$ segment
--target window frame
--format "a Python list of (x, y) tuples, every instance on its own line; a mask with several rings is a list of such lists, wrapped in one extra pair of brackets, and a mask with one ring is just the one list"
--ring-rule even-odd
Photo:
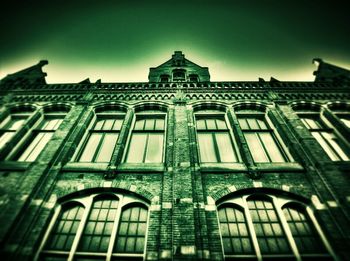
[[(111, 111), (107, 110), (103, 110), (100, 112), (94, 112), (94, 116), (79, 143), (77, 150), (73, 156), (71, 161), (79, 163), (109, 163), (111, 160), (116, 149), (116, 146), (120, 137), (120, 134), (123, 128), (126, 115), (126, 113), (120, 110)], [(112, 151), (110, 161), (95, 161), (100, 154), (101, 148), (105, 139), (106, 133), (116, 133), (118, 136), (116, 140)], [(80, 161), (80, 159), (85, 150), (90, 138), (93, 133), (102, 133), (102, 136), (98, 142), (98, 144), (93, 153), (92, 160), (90, 161)], [(96, 125), (100, 119), (109, 119), (116, 120), (121, 119), (122, 121), (121, 126), (119, 130), (96, 130), (94, 129)]]
[[(166, 148), (167, 128), (167, 113), (159, 110), (147, 110), (145, 111), (137, 112), (134, 116), (131, 125), (132, 127), (129, 133), (128, 138), (126, 143), (127, 145), (124, 153), (122, 162), (126, 164), (165, 164), (166, 151), (167, 147)], [(147, 141), (150, 133), (162, 133), (163, 135), (162, 151), (161, 162), (145, 162), (146, 157), (148, 148), (147, 145), (148, 145)], [(130, 147), (134, 133), (141, 133), (147, 134), (147, 138), (144, 149), (142, 162), (128, 162), (128, 156), (131, 148)], [(135, 130), (136, 121), (146, 119), (144, 120), (151, 119), (157, 119), (160, 118), (164, 120), (164, 130)]]
[[(198, 154), (198, 158), (201, 164), (211, 163), (213, 164), (241, 163), (242, 160), (233, 130), (227, 118), (227, 114), (221, 111), (217, 110), (201, 110), (194, 113), (194, 123), (196, 131), (196, 137)], [(215, 153), (215, 158), (218, 160), (212, 162), (202, 161), (201, 156), (199, 138), (199, 133), (203, 133), (210, 134), (213, 142), (214, 151)], [(220, 153), (216, 138), (216, 133), (227, 133), (232, 145), (232, 150), (236, 161), (228, 161), (230, 162), (221, 161)], [(226, 126), (226, 129), (208, 129), (210, 128), (202, 129), (198, 129), (197, 124), (197, 120), (206, 120), (208, 119), (214, 119), (223, 120)]]
[[(330, 161), (337, 162), (350, 161), (350, 150), (349, 145), (343, 137), (337, 130), (327, 119), (321, 112), (309, 111), (297, 111), (297, 115), (302, 122), (305, 127), (322, 148), (323, 151)], [(331, 139), (333, 140), (341, 150), (340, 153), (329, 140), (324, 136), (324, 132), (335, 137)], [(324, 143), (331, 152), (328, 152), (324, 147), (319, 140), (313, 133), (318, 133)], [(315, 127), (311, 126), (305, 119), (309, 119), (315, 122), (319, 126)], [(342, 152), (347, 159), (344, 159), (341, 154)], [(328, 153), (330, 153), (334, 156), (332, 156)], [(335, 157), (334, 159), (331, 157)]]
[[(300, 201), (283, 196), (279, 196), (274, 194), (257, 192), (249, 194), (239, 195), (220, 202), (217, 206), (217, 220), (219, 228), (219, 232), (221, 243), (222, 251), (224, 258), (230, 260), (233, 258), (247, 258), (257, 260), (263, 260), (264, 258), (278, 258), (282, 257), (294, 260), (301, 260), (302, 256), (313, 257), (328, 257), (335, 258), (335, 254), (315, 216), (312, 207)], [(264, 200), (269, 199), (274, 207), (281, 226), (291, 250), (291, 254), (262, 255), (259, 244), (257, 240), (256, 232), (254, 227), (248, 202), (249, 198), (253, 198), (253, 200), (260, 199)], [(222, 238), (222, 232), (220, 226), (221, 224), (219, 220), (219, 210), (228, 207), (234, 207), (242, 211), (243, 211), (246, 224), (248, 228), (248, 234), (250, 237), (255, 253), (251, 255), (245, 255), (225, 254)], [(303, 209), (305, 214), (313, 227), (319, 239), (322, 243), (327, 252), (324, 253), (306, 254), (300, 254), (294, 239), (286, 217), (283, 212), (284, 208), (290, 205), (298, 206)]]
[[(44, 141), (44, 148), (49, 143), (53, 136), (55, 132), (63, 122), (66, 116), (67, 112), (56, 112), (47, 112), (43, 113), (39, 120), (37, 120), (35, 124), (26, 137), (24, 137), (23, 142), (20, 146), (16, 151), (13, 158), (19, 162), (31, 162), (36, 161), (42, 152), (42, 150), (35, 156), (33, 160), (26, 160), (33, 155), (32, 154), (35, 149), (42, 144), (42, 138), (40, 139), (28, 155), (25, 160), (20, 160), (23, 155), (27, 152), (27, 150), (33, 143), (40, 134), (51, 134), (46, 143)], [(44, 124), (45, 124), (46, 120), (61, 120), (57, 128), (53, 129), (47, 129), (43, 128)]]
[[(249, 152), (253, 160), (257, 164), (264, 164), (285, 163), (294, 162), (294, 159), (290, 153), (288, 148), (283, 141), (283, 140), (273, 124), (267, 115), (266, 111), (264, 112), (252, 109), (246, 110), (238, 110), (234, 112), (237, 118), (238, 126), (242, 132), (244, 140), (248, 146)], [(246, 133), (256, 134), (256, 136), (259, 141), (260, 146), (264, 153), (265, 157), (269, 161), (256, 161), (250, 148), (246, 137)], [(279, 154), (283, 159), (283, 161), (273, 161), (264, 142), (260, 137), (259, 133), (268, 133), (270, 138), (273, 139), (275, 147), (279, 150)], [(266, 127), (265, 130), (259, 126), (259, 129), (249, 127), (249, 129), (243, 128), (240, 123), (240, 119), (245, 119), (247, 123), (247, 120), (249, 118), (263, 121)]]
[[(150, 204), (133, 195), (128, 195), (117, 192), (103, 192), (80, 196), (79, 198), (72, 198), (60, 203), (54, 208), (54, 212), (47, 229), (42, 239), (39, 247), (34, 258), (35, 261), (39, 261), (46, 256), (58, 256), (63, 258), (67, 258), (67, 260), (75, 260), (75, 258), (97, 258), (101, 257), (107, 260), (117, 257), (135, 258), (137, 260), (145, 260), (146, 256), (148, 234), (148, 230), (150, 222)], [(94, 203), (94, 199), (102, 198), (105, 196), (110, 197), (114, 197), (118, 202), (117, 212), (115, 217), (111, 234), (109, 238), (108, 249), (106, 252), (86, 252), (78, 251), (79, 244), (83, 235), (86, 226)], [(145, 230), (143, 253), (139, 254), (123, 252), (125, 253), (117, 253), (113, 252), (116, 241), (122, 214), (124, 209), (135, 207), (135, 206), (142, 207), (147, 210), (146, 227), (146, 232)], [(75, 204), (83, 206), (83, 213), (79, 224), (70, 250), (65, 251), (57, 250), (45, 250), (45, 247), (49, 240), (58, 219), (63, 212), (65, 207), (70, 204)]]

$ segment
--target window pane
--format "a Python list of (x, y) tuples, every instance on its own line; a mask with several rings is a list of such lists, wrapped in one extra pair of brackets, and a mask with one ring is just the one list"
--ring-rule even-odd
[(154, 130), (155, 123), (155, 119), (146, 119), (145, 130)]
[(203, 119), (198, 120), (196, 122), (198, 131), (199, 130), (205, 130), (206, 129), (205, 120)]
[(104, 130), (111, 130), (113, 126), (114, 122), (114, 120), (112, 119), (106, 119), (102, 128)]
[(163, 148), (163, 134), (149, 134), (148, 139), (147, 149), (145, 161), (146, 163), (151, 162), (162, 162)]
[(122, 125), (123, 121), (122, 119), (116, 119), (114, 122), (113, 128), (111, 129), (116, 130), (120, 130)]
[(269, 162), (269, 160), (266, 155), (264, 150), (256, 133), (244, 133), (250, 151), (255, 162)]
[(134, 130), (143, 130), (144, 128), (145, 120), (141, 119), (142, 120), (137, 120), (135, 123)]
[(257, 122), (257, 119), (253, 118), (247, 118), (248, 126), (249, 124), (250, 129), (260, 129), (260, 128)]
[(264, 120), (262, 119), (257, 119), (257, 122), (261, 130), (262, 129), (268, 129), (268, 128)]
[(79, 160), (81, 162), (90, 162), (92, 161), (95, 154), (97, 148), (100, 142), (102, 135), (103, 134), (97, 133), (92, 133), (87, 143), (86, 144), (82, 153)]
[(0, 149), (8, 142), (9, 142), (12, 137), (15, 133), (13, 132), (6, 132), (2, 134), (0, 138)]
[(139, 133), (133, 133), (131, 139), (130, 143), (127, 157), (126, 162), (135, 163), (139, 163), (143, 162), (144, 155), (146, 146), (147, 134)]
[(350, 119), (346, 118), (341, 118), (340, 120), (345, 124), (347, 128), (350, 128)]
[(229, 133), (216, 133), (215, 136), (220, 157), (220, 161), (223, 162), (237, 162), (237, 159), (235, 153), (233, 149), (232, 142), (230, 138)]
[(320, 134), (323, 132), (315, 132), (315, 131), (311, 133), (319, 143), (323, 149), (327, 154), (330, 158), (330, 159), (334, 161), (338, 161), (339, 159), (338, 155), (334, 152), (330, 146), (325, 140), (323, 135)]
[(284, 158), (271, 133), (265, 133), (259, 133), (260, 138), (264, 145), (266, 151), (270, 158), (271, 162), (285, 162), (285, 160)]
[(215, 152), (212, 134), (200, 133), (198, 133), (198, 138), (200, 153), (201, 161), (204, 162), (217, 162), (217, 158)]
[(217, 129), (223, 130), (228, 128), (227, 127), (225, 121), (225, 120), (220, 119), (216, 119)]
[(349, 158), (345, 153), (341, 147), (339, 146), (337, 137), (336, 137), (334, 133), (332, 133), (322, 132), (322, 136), (327, 140), (332, 147), (333, 149), (342, 160), (349, 160)]
[(246, 119), (238, 119), (238, 121), (240, 125), (241, 129), (245, 130), (248, 129), (249, 129), (249, 127), (247, 123)]
[(4, 127), (6, 127), (6, 129), (11, 130), (18, 130), (22, 125), (23, 127), (23, 125), (26, 120), (27, 119), (16, 118), (12, 118), (10, 121), (9, 125)]
[(155, 130), (164, 130), (164, 123), (165, 123), (164, 119), (156, 119), (156, 123)]
[(95, 160), (95, 162), (109, 162), (111, 158), (113, 152), (117, 141), (118, 135), (117, 133), (108, 133), (104, 135), (104, 137), (100, 150)]
[(37, 135), (30, 144), (18, 160), (21, 161), (33, 161), (37, 158), (40, 153), (44, 148), (53, 135), (53, 133), (38, 133)]
[(105, 121), (106, 120), (100, 119), (96, 122), (94, 129), (95, 130), (101, 130), (103, 125)]
[(213, 130), (217, 129), (215, 122), (215, 119), (206, 119), (207, 129), (209, 129)]
[(41, 129), (46, 130), (56, 130), (62, 121), (61, 119), (46, 119), (43, 124), (41, 128)]

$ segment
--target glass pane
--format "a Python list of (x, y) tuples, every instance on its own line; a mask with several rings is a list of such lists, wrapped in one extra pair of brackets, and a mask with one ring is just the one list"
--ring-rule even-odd
[(220, 119), (216, 119), (217, 129), (223, 130), (227, 129), (227, 127), (225, 121), (225, 120)]
[(113, 152), (118, 138), (118, 134), (116, 133), (108, 133), (104, 135), (104, 136), (101, 147), (97, 156), (95, 160), (95, 162), (109, 162), (111, 158)]
[(217, 158), (215, 152), (214, 144), (212, 134), (202, 133), (198, 133), (198, 139), (200, 154), (201, 162), (217, 162)]
[(271, 133), (259, 133), (260, 138), (263, 143), (267, 154), (269, 155), (271, 162), (285, 162), (285, 160), (282, 153), (281, 152), (274, 139)]
[(96, 152), (96, 150), (100, 142), (102, 135), (101, 133), (92, 133), (89, 139), (84, 148), (79, 160), (81, 162), (92, 162), (93, 160), (93, 158)]
[(317, 129), (322, 128), (319, 122), (315, 119), (308, 118), (304, 118), (303, 121), (306, 126), (310, 129)]
[(5, 146), (6, 143), (9, 142), (12, 137), (15, 133), (13, 132), (5, 132), (0, 138), (0, 149)]
[(261, 130), (262, 129), (268, 129), (268, 128), (264, 120), (262, 119), (257, 119), (257, 122)]
[(135, 123), (134, 130), (143, 130), (144, 128), (145, 120), (141, 119), (142, 120), (137, 120)]
[(205, 130), (206, 129), (205, 120), (203, 119), (198, 120), (196, 122), (198, 131), (199, 130)]
[(215, 119), (206, 119), (207, 129), (213, 130), (217, 129), (215, 122)]
[(162, 162), (163, 148), (163, 134), (149, 134), (147, 148), (146, 156), (145, 161), (146, 163), (151, 162)]
[(165, 123), (164, 119), (157, 119), (156, 122), (155, 130), (164, 130), (164, 123)]
[(155, 119), (146, 119), (145, 130), (154, 130), (155, 123)]
[(221, 162), (237, 162), (237, 159), (233, 148), (231, 139), (230, 138), (229, 133), (216, 133), (215, 135), (217, 146), (219, 151), (220, 159)]
[(120, 130), (122, 125), (123, 121), (122, 119), (116, 119), (115, 121), (112, 129), (115, 130)]
[(269, 162), (269, 160), (266, 155), (264, 150), (256, 133), (244, 133), (250, 151), (255, 162)]
[(339, 119), (345, 124), (347, 128), (350, 128), (350, 119), (344, 118)]
[(334, 161), (338, 161), (339, 159), (338, 155), (334, 152), (330, 146), (325, 140), (323, 135), (322, 134), (321, 136), (322, 132), (315, 132), (315, 131), (311, 133), (314, 137), (319, 143), (323, 149), (327, 154), (330, 158), (330, 159)]
[(46, 130), (56, 130), (58, 128), (60, 121), (60, 119), (45, 119), (43, 124), (41, 128), (41, 129)]
[(104, 130), (112, 130), (113, 124), (114, 124), (114, 120), (112, 119), (106, 119), (102, 128)]
[(139, 133), (133, 133), (132, 136), (130, 143), (127, 157), (126, 162), (135, 163), (139, 163), (143, 162), (144, 155), (146, 147), (147, 134)]
[(95, 125), (94, 130), (101, 130), (105, 120), (101, 119), (97, 120), (97, 121)]
[(6, 126), (6, 129), (11, 130), (18, 130), (22, 125), (23, 127), (23, 125), (26, 120), (27, 119), (16, 118), (12, 118), (8, 126)]
[(243, 128), (244, 130), (249, 129), (249, 127), (247, 123), (246, 119), (245, 119), (241, 118), (243, 119), (238, 119), (238, 121), (242, 130)]
[(249, 124), (250, 129), (260, 129), (260, 128), (257, 122), (257, 119), (253, 118), (247, 118), (248, 126)]
[(327, 139), (327, 140), (332, 147), (333, 149), (341, 159), (345, 161), (348, 160), (349, 160), (349, 158), (345, 153), (338, 143), (338, 140), (336, 136), (332, 133), (323, 132), (322, 134), (325, 139)]

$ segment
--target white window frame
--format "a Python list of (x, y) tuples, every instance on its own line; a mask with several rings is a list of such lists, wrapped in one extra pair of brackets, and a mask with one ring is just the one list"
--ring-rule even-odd
[[(50, 255), (61, 254), (63, 258), (68, 255), (67, 261), (73, 261), (77, 257), (86, 257), (90, 258), (99, 257), (105, 257), (107, 261), (114, 257), (130, 257), (139, 258), (143, 260), (146, 258), (147, 246), (148, 230), (150, 219), (150, 204), (147, 203), (134, 196), (111, 192), (101, 192), (67, 200), (59, 204), (54, 210), (53, 216), (45, 233), (38, 250), (33, 261), (37, 261), (41, 260), (41, 256), (46, 254)], [(81, 252), (77, 251), (79, 243), (84, 231), (85, 226), (88, 220), (94, 201), (94, 197), (99, 197), (104, 195), (112, 195), (118, 197), (118, 207), (111, 234), (107, 253), (95, 252)], [(122, 211), (126, 207), (131, 206), (136, 203), (141, 204), (147, 208), (147, 215), (146, 230), (144, 246), (144, 250), (142, 254), (122, 253), (113, 253), (113, 250), (117, 235)], [(44, 248), (50, 237), (50, 235), (63, 208), (64, 204), (74, 203), (81, 204), (84, 208), (84, 212), (81, 219), (70, 250), (68, 251), (46, 250)]]
[[(127, 145), (124, 150), (124, 153), (122, 162), (126, 164), (164, 164), (165, 162), (166, 153), (167, 147), (166, 148), (167, 130), (167, 117), (168, 117), (167, 113), (159, 110), (154, 109), (156, 110), (148, 110), (142, 111), (135, 113), (132, 121), (131, 126), (126, 143)], [(127, 162), (127, 159), (134, 130), (135, 124), (138, 119), (156, 118), (158, 117), (163, 117), (164, 121), (163, 140), (163, 145), (162, 158), (161, 162), (148, 162), (150, 163), (142, 162)], [(146, 129), (143, 133), (149, 133)]]
[[(251, 194), (237, 196), (226, 200), (217, 205), (217, 222), (218, 222), (220, 238), (222, 242), (222, 236), (219, 219), (218, 210), (221, 207), (225, 208), (225, 205), (236, 205), (243, 209), (246, 223), (253, 247), (255, 251), (255, 255), (225, 255), (223, 244), (221, 243), (224, 258), (233, 258), (238, 257), (255, 258), (259, 261), (263, 261), (263, 257), (261, 253), (254, 227), (247, 201), (249, 197), (256, 195), (257, 197), (262, 196), (270, 199), (276, 211), (276, 213), (292, 252), (292, 255), (284, 255), (285, 257), (292, 258), (296, 258), (296, 260), (301, 261), (302, 257), (298, 250), (290, 229), (283, 212), (283, 207), (288, 204), (293, 203), (305, 208), (305, 213), (308, 217), (311, 224), (315, 229), (328, 254), (322, 254), (308, 255), (314, 257), (331, 257), (335, 260), (337, 260), (335, 253), (322, 230), (321, 227), (316, 219), (311, 207), (302, 202), (281, 196), (277, 196), (273, 194), (265, 193), (253, 193)], [(284, 256), (276, 254), (270, 257), (282, 257)]]
[[(227, 163), (238, 163), (242, 162), (242, 160), (238, 146), (236, 140), (233, 130), (229, 121), (228, 120), (227, 115), (228, 114), (221, 111), (213, 109), (210, 109), (206, 110), (201, 110), (194, 113), (194, 124), (196, 128), (196, 137), (197, 141), (198, 157), (200, 161), (200, 163), (220, 163), (218, 164)], [(227, 162), (205, 162), (201, 160), (198, 133), (203, 132), (208, 133), (212, 133), (216, 131), (214, 130), (197, 130), (197, 120), (200, 119), (223, 119), (227, 127), (227, 129), (222, 131), (220, 130), (215, 130), (218, 132), (223, 132), (228, 133), (230, 139), (232, 144), (233, 153), (235, 154), (237, 161)], [(216, 144), (214, 144), (216, 157), (219, 152), (217, 148), (216, 149)]]

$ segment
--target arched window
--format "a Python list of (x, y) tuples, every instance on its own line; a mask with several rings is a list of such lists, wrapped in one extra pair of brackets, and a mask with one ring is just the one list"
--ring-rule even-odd
[(218, 216), (220, 227), (220, 231), (225, 258), (227, 260), (233, 260), (242, 258), (249, 260), (268, 260), (272, 259), (277, 260), (314, 259), (330, 259), (334, 253), (326, 240), (324, 235), (320, 229), (310, 207), (301, 202), (284, 197), (267, 194), (258, 193), (233, 197), (219, 204), (218, 209)]
[(162, 74), (164, 75), (160, 75), (160, 82), (169, 82), (170, 76), (166, 74)]
[(95, 194), (75, 199), (63, 204), (60, 211), (55, 220), (51, 229), (47, 232), (43, 243), (35, 259), (38, 260), (99, 260), (116, 260), (128, 258), (132, 260), (143, 260), (144, 256), (148, 215), (148, 209), (145, 203), (132, 196), (112, 193), (105, 194)]
[(243, 133), (254, 161), (259, 163), (266, 162), (285, 162), (291, 160), (291, 156), (287, 155), (287, 151), (281, 140), (277, 138), (277, 134), (274, 130), (272, 125), (265, 114), (265, 112), (252, 109), (248, 109), (246, 110), (235, 110), (239, 123), (241, 129)]
[(315, 108), (312, 110), (305, 107), (294, 107), (294, 109), (305, 126), (307, 128), (323, 149), (324, 151), (332, 161), (346, 161), (350, 160), (349, 155), (349, 148), (339, 135), (337, 135), (334, 128), (325, 118), (320, 111), (320, 108)]
[(147, 110), (136, 113), (134, 125), (125, 159), (125, 162), (130, 163), (159, 163), (163, 162), (164, 141), (165, 135), (165, 118), (166, 114), (160, 111), (154, 110)]
[(66, 114), (66, 111), (56, 110), (52, 110), (46, 111), (44, 110), (43, 118), (35, 126), (31, 133), (31, 135), (27, 141), (26, 140), (22, 147), (23, 148), (23, 152), (18, 153), (17, 158), (18, 161), (35, 161), (36, 159), (45, 147), (61, 124)]
[(195, 114), (197, 134), (198, 140), (199, 150), (201, 162), (216, 162), (220, 163), (225, 162), (239, 162), (236, 146), (231, 136), (225, 117), (225, 113), (219, 111), (213, 110), (203, 110), (205, 111), (200, 111)]
[(125, 116), (125, 112), (118, 109), (118, 108), (110, 107), (112, 108), (96, 110), (94, 122), (91, 124), (83, 142), (81, 143), (79, 151), (77, 158), (77, 161), (82, 162), (109, 162), (111, 159), (122, 125)]
[(199, 78), (197, 74), (190, 74), (189, 77), (189, 81), (192, 82), (199, 82)]

